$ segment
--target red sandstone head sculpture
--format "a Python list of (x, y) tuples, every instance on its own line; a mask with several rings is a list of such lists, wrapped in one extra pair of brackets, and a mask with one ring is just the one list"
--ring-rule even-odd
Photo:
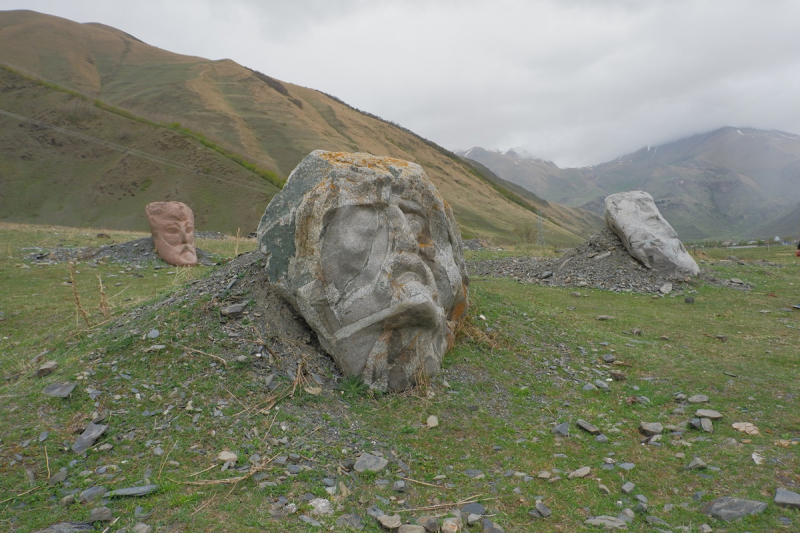
[(175, 266), (192, 266), (197, 264), (197, 258), (194, 240), (194, 218), (192, 210), (184, 203), (174, 201), (149, 203), (146, 207), (146, 211), (157, 253), (166, 262)]

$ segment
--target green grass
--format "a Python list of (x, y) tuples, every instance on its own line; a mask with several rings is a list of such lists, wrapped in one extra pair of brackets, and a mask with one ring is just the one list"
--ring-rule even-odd
[[(95, 230), (0, 224), (1, 327), (0, 350), (0, 407), (7, 415), (0, 424), (0, 523), (5, 531), (32, 531), (59, 521), (85, 521), (92, 505), (59, 506), (64, 487), (48, 487), (46, 474), (68, 466), (71, 488), (83, 489), (97, 482), (113, 489), (152, 481), (160, 491), (141, 499), (118, 498), (108, 504), (120, 519), (115, 527), (133, 527), (136, 505), (154, 513), (147, 523), (165, 531), (313, 531), (294, 516), (274, 522), (269, 509), (278, 496), (298, 504), (298, 514), (310, 511), (300, 496), (328, 497), (320, 480), (328, 475), (346, 483), (351, 493), (332, 517), (319, 518), (327, 530), (344, 511), (360, 514), (368, 532), (382, 531), (365, 509), (375, 503), (386, 511), (455, 502), (477, 494), (506, 531), (584, 531), (587, 515), (619, 515), (618, 501), (633, 509), (635, 493), (648, 496), (651, 514), (696, 532), (702, 522), (729, 533), (781, 531), (781, 515), (800, 523), (797, 512), (776, 508), (772, 500), (776, 487), (799, 491), (800, 447), (788, 443), (800, 437), (800, 421), (797, 346), (800, 335), (800, 311), (784, 311), (800, 299), (800, 261), (783, 249), (737, 254), (746, 264), (722, 261), (731, 251), (705, 249), (717, 278), (736, 277), (756, 285), (750, 292), (693, 284), (695, 304), (684, 303), (684, 294), (663, 297), (585, 290), (576, 298), (569, 289), (524, 285), (508, 279), (472, 279), (471, 309), (440, 374), (427, 387), (397, 395), (367, 395), (357, 380), (346, 380), (316, 396), (299, 392), (265, 414), (257, 410), (270, 395), (253, 365), (230, 362), (226, 368), (210, 357), (178, 347), (187, 346), (208, 354), (232, 354), (239, 348), (210, 309), (213, 295), (149, 308), (121, 317), (143, 303), (161, 301), (184, 284), (213, 273), (211, 268), (185, 269), (174, 275), (149, 269), (141, 279), (117, 265), (77, 265), (76, 285), (93, 327), (89, 330), (77, 315), (65, 265), (24, 267), (22, 247), (96, 244)], [(208, 467), (223, 448), (238, 453), (241, 465), (254, 452), (265, 458), (297, 452), (314, 467), (263, 489), (251, 478), (234, 485), (189, 485), (193, 481), (226, 479), (235, 474)], [(711, 408), (723, 414), (712, 435), (687, 431), (683, 447), (666, 434), (661, 447), (640, 445), (639, 421), (679, 424), (692, 416), (675, 414), (675, 393), (709, 395)], [(719, 495), (751, 498), (771, 503), (766, 513), (727, 525), (700, 514), (699, 507)], [(98, 441), (115, 445), (110, 452), (89, 451), (85, 460), (68, 450), (78, 428), (99, 408), (109, 411), (109, 432)], [(392, 465), (380, 474), (350, 473), (339, 469), (359, 450), (381, 450)], [(613, 352), (627, 380), (611, 382), (609, 392), (582, 389), (609, 370), (599, 357)], [(83, 377), (70, 400), (53, 399), (40, 394), (46, 383)], [(55, 375), (33, 379), (31, 359), (46, 348), (60, 366)], [(109, 323), (98, 311), (97, 274), (106, 282), (113, 307)], [(602, 445), (573, 424), (580, 417), (598, 426), (611, 440)], [(199, 241), (198, 246), (232, 258), (236, 241)], [(142, 417), (142, 412), (169, 407), (176, 417), (170, 430), (158, 429), (164, 417)], [(529, 513), (539, 495), (554, 515), (534, 523)], [(695, 454), (720, 471), (691, 472), (684, 469)], [(753, 422), (762, 434), (748, 437), (730, 427), (733, 422)], [(634, 462), (633, 471), (601, 469), (609, 453), (617, 463)], [(550, 427), (557, 422), (570, 422), (570, 438), (555, 438)], [(395, 493), (390, 486), (400, 475), (414, 480), (406, 493)], [(569, 480), (566, 474), (584, 465), (592, 468), (589, 478)], [(561, 470), (561, 481), (551, 483), (537, 477), (539, 472)], [(88, 385), (103, 390), (96, 406), (85, 392)], [(634, 531), (652, 531), (640, 515), (629, 528)], [(118, 243), (140, 234), (108, 232)], [(630, 497), (619, 490), (626, 480), (637, 484)], [(102, 465), (110, 468), (111, 479), (90, 472)], [(154, 326), (162, 332), (156, 342), (144, 336)], [(292, 384), (281, 378), (276, 393), (289, 392)], [(466, 477), (468, 468), (482, 470), (482, 479)], [(430, 414), (439, 417), (438, 428), (425, 426)], [(168, 346), (158, 352), (144, 352), (155, 342)], [(400, 512), (404, 519), (436, 511)], [(752, 462), (753, 452), (767, 458), (762, 466)], [(238, 252), (254, 248), (252, 241), (241, 241)], [(272, 469), (267, 480), (275, 482), (282, 469)], [(35, 473), (33, 485), (26, 480), (25, 468)], [(399, 460), (411, 468), (410, 474), (398, 470)], [(755, 259), (765, 259), (783, 266), (760, 265)], [(51, 434), (40, 444), (37, 437), (45, 429)], [(610, 488), (610, 496), (598, 489), (600, 482)], [(614, 320), (598, 321), (597, 315), (613, 315)], [(738, 439), (736, 446), (722, 444), (728, 438)], [(270, 440), (286, 437), (289, 446)], [(191, 399), (195, 412), (183, 409)]]

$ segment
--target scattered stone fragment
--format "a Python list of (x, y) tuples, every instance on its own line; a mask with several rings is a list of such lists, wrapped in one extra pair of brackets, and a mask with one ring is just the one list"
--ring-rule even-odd
[(617, 465), (620, 468), (624, 470), (629, 471), (636, 467), (635, 463), (625, 462), (626, 463), (621, 463)]
[(694, 304), (695, 302), (695, 301), (694, 297), (688, 296), (690, 297), (685, 297), (684, 302), (687, 304)]
[(108, 426), (106, 425), (98, 425), (93, 423), (89, 423), (84, 431), (72, 446), (72, 451), (79, 454), (84, 452), (91, 447), (98, 438), (107, 430)]
[(700, 532), (703, 533), (713, 533), (713, 529), (707, 524), (702, 524), (700, 527)]
[(597, 435), (594, 440), (597, 442), (601, 443), (605, 443), (609, 442), (609, 440), (607, 436), (601, 433), (602, 434)]
[(689, 396), (688, 401), (690, 403), (708, 403), (709, 401), (709, 397), (705, 395), (694, 395), (690, 397)]
[(707, 503), (702, 509), (703, 513), (718, 519), (726, 521), (736, 520), (748, 515), (758, 514), (766, 510), (768, 504), (763, 502), (729, 497), (721, 497)]
[(112, 520), (113, 516), (111, 511), (108, 507), (102, 506), (103, 507), (98, 507), (91, 510), (90, 515), (88, 521), (92, 523), (100, 521), (107, 522)]
[(220, 314), (227, 317), (232, 318), (237, 318), (241, 316), (247, 305), (247, 302), (228, 305), (220, 309)]
[(437, 417), (433, 415), (432, 415), (427, 418), (426, 424), (428, 428), (434, 428), (438, 426), (439, 422)]
[(696, 470), (703, 469), (707, 468), (707, 464), (701, 459), (699, 457), (695, 457), (690, 463), (687, 467), (687, 469), (692, 470)]
[(740, 422), (732, 424), (732, 427), (738, 431), (743, 432), (749, 435), (759, 435), (760, 433), (757, 427), (751, 423), (747, 422)]
[(114, 497), (136, 497), (149, 495), (158, 489), (157, 485), (150, 484), (147, 485), (125, 488), (113, 490), (107, 493), (105, 496), (109, 498)]
[(52, 383), (43, 389), (43, 393), (50, 396), (55, 397), (65, 398), (69, 396), (74, 389), (78, 383)]
[(437, 517), (429, 516), (422, 516), (418, 518), (418, 524), (425, 528), (428, 533), (437, 533), (439, 530), (439, 520)]
[(598, 484), (598, 489), (603, 493), (607, 495), (609, 495), (611, 494), (611, 490), (605, 485), (601, 483)]
[(48, 361), (38, 368), (36, 372), (36, 376), (41, 378), (46, 376), (52, 373), (58, 369), (58, 363), (54, 361)]
[(477, 502), (472, 502), (474, 503), (469, 503), (463, 506), (460, 510), (461, 514), (466, 515), (473, 514), (482, 515), (486, 514), (485, 506)]
[(641, 422), (638, 429), (640, 433), (645, 436), (650, 437), (656, 435), (661, 435), (663, 432), (663, 427), (661, 423), (651, 423)]
[(547, 471), (543, 471), (539, 473), (537, 477), (540, 479), (550, 479), (552, 475), (551, 472)]
[(588, 422), (579, 418), (576, 423), (578, 427), (587, 432), (593, 435), (599, 435), (601, 432), (599, 428)]
[(547, 518), (551, 516), (552, 512), (548, 506), (544, 504), (541, 500), (537, 500), (535, 504), (535, 509), (543, 518)]
[(67, 468), (61, 468), (58, 472), (52, 475), (48, 481), (50, 486), (54, 486), (65, 481), (67, 477)]
[(494, 523), (486, 517), (483, 522), (483, 533), (505, 533), (503, 528)]
[(468, 469), (464, 472), (467, 477), (468, 477), (472, 479), (481, 479), (485, 476), (482, 470), (474, 469)]
[(462, 524), (460, 518), (454, 517), (448, 517), (443, 520), (441, 527), (441, 533), (459, 533), (461, 530), (461, 526)]
[(777, 487), (774, 499), (775, 504), (781, 507), (800, 509), (800, 494)]
[(661, 526), (670, 527), (670, 526), (667, 522), (660, 518), (656, 516), (652, 515), (648, 515), (645, 519), (648, 524), (652, 526)]
[(409, 524), (405, 524), (400, 526), (396, 533), (427, 533), (424, 527), (417, 525)]
[(614, 319), (615, 317), (614, 316), (606, 315), (600, 315), (596, 317), (596, 320), (601, 321), (615, 320)]
[(627, 379), (625, 373), (619, 370), (612, 370), (610, 373), (611, 378), (615, 381), (624, 381)]
[(604, 528), (606, 530), (628, 530), (627, 523), (621, 519), (609, 516), (601, 515), (584, 521), (586, 525), (596, 526)]
[(565, 423), (558, 424), (551, 429), (552, 433), (559, 436), (568, 437), (569, 435), (569, 425), (566, 421)]
[(321, 498), (315, 498), (308, 503), (313, 507), (311, 512), (312, 516), (320, 516), (331, 515), (334, 511), (332, 506), (329, 500)]
[(358, 515), (354, 514), (345, 514), (338, 518), (335, 525), (346, 528), (350, 528), (358, 530), (364, 530), (364, 525), (361, 519)]
[(385, 514), (377, 517), (378, 522), (386, 529), (392, 530), (399, 528), (402, 523), (401, 518), (399, 514), (391, 515)]
[(407, 485), (405, 481), (403, 480), (398, 480), (392, 484), (392, 488), (397, 492), (405, 492), (407, 489)]
[(616, 358), (613, 354), (609, 353), (602, 356), (602, 360), (606, 363), (610, 364), (615, 362)]
[(235, 463), (238, 459), (238, 455), (232, 452), (224, 450), (218, 454), (217, 459), (220, 462), (226, 462), (230, 461)]
[(582, 478), (587, 477), (591, 472), (591, 468), (587, 466), (584, 466), (570, 473), (568, 476), (569, 479)]
[(370, 471), (373, 472), (380, 472), (388, 465), (388, 461), (385, 458), (376, 456), (366, 452), (365, 451), (356, 461), (353, 468), (358, 472)]
[(722, 416), (719, 412), (715, 410), (705, 409), (698, 409), (695, 414), (696, 417), (701, 418), (708, 418), (712, 420), (718, 420), (722, 418)]
[(70, 533), (89, 532), (94, 530), (94, 527), (90, 523), (74, 522), (62, 522), (50, 526), (44, 529), (36, 531), (32, 533)]
[(88, 503), (104, 496), (107, 492), (104, 486), (94, 486), (85, 490), (79, 494), (77, 500), (82, 503)]
[(623, 485), (621, 489), (625, 494), (629, 494), (634, 490), (635, 486), (635, 484), (629, 481)]
[(702, 430), (708, 433), (713, 433), (714, 429), (713, 428), (713, 424), (711, 420), (712, 419), (706, 418), (705, 417), (700, 419), (700, 423), (701, 427)]
[(299, 515), (298, 518), (305, 523), (312, 526), (317, 527), (321, 527), (322, 524), (318, 521), (306, 515)]
[(594, 385), (598, 388), (605, 391), (609, 391), (610, 389), (609, 385), (603, 380), (599, 379), (598, 379), (594, 381)]

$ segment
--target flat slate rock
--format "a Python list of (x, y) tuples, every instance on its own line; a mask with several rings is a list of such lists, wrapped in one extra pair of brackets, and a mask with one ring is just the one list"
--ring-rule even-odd
[(785, 507), (797, 509), (800, 509), (800, 494), (783, 489), (777, 488), (774, 500), (775, 504), (781, 507)]
[(576, 423), (578, 427), (587, 432), (593, 435), (599, 435), (601, 432), (599, 428), (588, 422), (582, 419), (578, 419)]
[(90, 523), (68, 522), (62, 522), (50, 526), (47, 528), (33, 532), (34, 533), (67, 533), (86, 532), (93, 531), (93, 527)]
[(69, 396), (74, 389), (78, 383), (52, 383), (46, 387), (43, 391), (44, 394), (54, 397), (67, 398), (65, 397)]
[(602, 515), (594, 518), (591, 518), (585, 521), (585, 524), (594, 526), (601, 527), (605, 530), (628, 530), (627, 523), (621, 519), (609, 516)]
[(559, 424), (555, 425), (551, 430), (553, 434), (560, 436), (569, 437), (569, 424), (566, 422)]
[(110, 491), (106, 495), (106, 497), (115, 497), (138, 496), (144, 496), (149, 494), (153, 492), (158, 489), (158, 485), (143, 485), (143, 486), (124, 488)]
[(757, 501), (726, 497), (721, 497), (707, 503), (702, 509), (703, 513), (718, 519), (726, 521), (737, 520), (749, 515), (759, 514), (767, 509), (767, 503)]
[(71, 447), (74, 452), (79, 454), (84, 452), (91, 447), (100, 436), (107, 430), (108, 426), (106, 425), (101, 425), (90, 423), (81, 435)]
[(374, 472), (380, 472), (388, 465), (388, 461), (384, 458), (373, 455), (369, 453), (363, 453), (357, 460), (355, 463), (354, 468), (357, 472), (363, 472), (368, 470)]
[(698, 409), (695, 414), (696, 417), (701, 418), (707, 418), (713, 420), (718, 420), (722, 418), (722, 415), (718, 411), (709, 409)]

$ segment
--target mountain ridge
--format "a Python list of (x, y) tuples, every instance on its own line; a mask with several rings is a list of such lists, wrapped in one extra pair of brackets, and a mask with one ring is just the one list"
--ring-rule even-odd
[(628, 190), (644, 190), (653, 195), (660, 210), (684, 239), (759, 238), (796, 235), (800, 227), (800, 135), (774, 130), (727, 126), (656, 146), (648, 146), (610, 161), (587, 167), (562, 169), (539, 160), (522, 158), (518, 155), (473, 148), (468, 151), (473, 157), (502, 177), (532, 191), (547, 200), (584, 208), (602, 214), (604, 196)]
[[(315, 149), (338, 151), (362, 151), (420, 163), (443, 196), (450, 204), (465, 235), (511, 241), (516, 225), (536, 221), (537, 213), (544, 211), (555, 242), (563, 244), (580, 242), (583, 238), (553, 221), (570, 217), (557, 212), (565, 208), (552, 204), (537, 204), (505, 189), (471, 163), (405, 129), (347, 105), (319, 91), (284, 82), (242, 66), (229, 59), (213, 60), (175, 54), (153, 47), (122, 31), (97, 23), (82, 24), (29, 11), (0, 12), (0, 62), (25, 74), (82, 94), (159, 125), (166, 125), (177, 131), (194, 132), (198, 140), (206, 139), (227, 153), (240, 154), (257, 167), (285, 178), (303, 157)], [(570, 226), (585, 237), (597, 227), (599, 219), (586, 214)], [(258, 224), (256, 219), (246, 225), (251, 228)]]

